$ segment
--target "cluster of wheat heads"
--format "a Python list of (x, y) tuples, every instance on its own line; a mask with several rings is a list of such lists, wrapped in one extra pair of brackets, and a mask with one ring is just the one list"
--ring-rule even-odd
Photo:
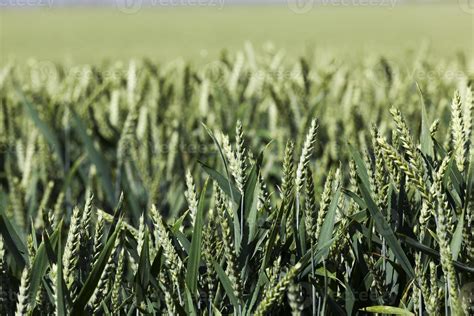
[[(1, 74), (2, 108), (0, 172), (0, 286), (1, 314), (180, 314), (295, 314), (399, 314), (468, 315), (472, 306), (474, 270), (472, 131), (472, 93), (467, 77), (452, 83), (449, 77), (418, 82), (420, 89), (402, 71), (382, 60), (375, 65), (362, 65), (353, 69), (327, 61), (317, 68), (304, 58), (291, 67), (297, 75), (289, 75), (278, 52), (263, 57), (247, 51), (230, 59), (224, 56), (212, 69), (197, 70), (178, 64), (131, 63), (125, 72), (111, 70), (122, 66), (85, 67), (79, 73), (57, 64), (47, 69), (48, 82), (41, 79), (44, 74), (34, 65), (5, 67)], [(425, 69), (436, 66), (423, 62)]]

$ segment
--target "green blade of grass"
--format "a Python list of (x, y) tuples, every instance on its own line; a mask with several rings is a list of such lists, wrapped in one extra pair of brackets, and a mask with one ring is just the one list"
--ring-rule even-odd
[(206, 172), (218, 185), (224, 193), (226, 193), (229, 197), (234, 198), (234, 202), (237, 204), (241, 203), (240, 202), (241, 196), (237, 188), (227, 179), (221, 174), (217, 171), (200, 161), (199, 162), (202, 167)]
[(150, 278), (150, 269), (149, 246), (149, 232), (146, 226), (144, 234), (144, 239), (141, 251), (137, 273), (135, 277), (135, 292), (137, 303), (140, 305), (146, 298), (146, 293), (148, 286)]
[(350, 146), (352, 156), (357, 166), (357, 173), (361, 182), (358, 184), (363, 198), (371, 215), (371, 217), (374, 221), (377, 232), (384, 237), (390, 249), (391, 249), (401, 265), (410, 278), (415, 279), (415, 274), (413, 268), (409, 260), (390, 226), (381, 212), (373, 200), (368, 180), (367, 170), (363, 161), (357, 150)]
[[(203, 127), (204, 127), (218, 149), (219, 153), (225, 169), (227, 177), (227, 183), (228, 191), (231, 197), (231, 200), (235, 202), (236, 200), (236, 204), (239, 205), (242, 197), (237, 198), (233, 191), (233, 187), (231, 181), (231, 176), (227, 162), (225, 156), (219, 143), (215, 137), (212, 131), (202, 122)], [(233, 217), (234, 234), (234, 238), (235, 248), (237, 252), (240, 248), (241, 241), (241, 237), (243, 233), (240, 228), (240, 221), (237, 212), (234, 208), (232, 211)]]
[(197, 290), (197, 284), (198, 274), (201, 258), (202, 231), (204, 223), (204, 211), (206, 203), (205, 202), (207, 187), (209, 179), (207, 179), (201, 192), (198, 204), (198, 209), (196, 214), (195, 219), (193, 230), (190, 253), (187, 264), (186, 279), (186, 283), (189, 290), (193, 296), (198, 295)]
[(420, 87), (417, 82), (417, 86), (419, 93), (421, 101), (421, 116), (422, 114), (421, 127), (420, 140), (421, 150), (424, 154), (432, 158), (434, 157), (434, 146), (430, 131), (430, 126), (428, 118), (426, 111), (426, 108), (424, 99), (423, 94)]
[(452, 259), (456, 261), (458, 257), (461, 250), (463, 238), (464, 222), (464, 210), (463, 210), (459, 217), (459, 219), (450, 244), (450, 248), (452, 252)]
[(115, 242), (119, 234), (120, 230), (120, 221), (119, 223), (104, 247), (99, 256), (96, 263), (92, 269), (81, 290), (76, 300), (73, 305), (71, 315), (81, 315), (87, 303), (93, 294), (96, 288), (103, 271), (110, 256), (114, 248)]
[(223, 287), (232, 305), (236, 308), (239, 306), (239, 302), (236, 296), (235, 296), (231, 282), (229, 278), (225, 272), (219, 264), (214, 260), (213, 261), (214, 268)]
[(28, 251), (26, 246), (22, 239), (19, 236), (14, 227), (7, 218), (4, 213), (0, 213), (0, 232), (3, 236), (4, 242), (7, 248), (12, 254), (19, 268), (21, 269), (25, 266), (28, 261)]
[(413, 268), (409, 260), (399, 242), (395, 236), (393, 230), (387, 222), (385, 218), (378, 208), (375, 203), (372, 199), (371, 195), (366, 187), (361, 183), (360, 188), (361, 192), (367, 204), (368, 209), (375, 224), (375, 227), (379, 234), (384, 237), (390, 249), (391, 249), (401, 265), (410, 278), (415, 279), (415, 274)]
[[(42, 242), (38, 248), (34, 257), (31, 270), (30, 283), (30, 298), (33, 309), (37, 302), (35, 298), (36, 298), (36, 294), (40, 286), (41, 281), (46, 272), (49, 265), (48, 255), (46, 251), (46, 247), (45, 242)], [(60, 224), (50, 237), (50, 242), (53, 249), (56, 249), (59, 241), (60, 231), (61, 226)]]
[[(316, 251), (324, 250), (323, 253), (323, 257), (327, 256), (329, 252), (329, 248), (328, 244), (331, 240), (334, 229), (337, 206), (339, 201), (340, 191), (338, 188), (336, 192), (332, 199), (322, 226), (317, 245)], [(324, 249), (323, 247), (324, 244)]]

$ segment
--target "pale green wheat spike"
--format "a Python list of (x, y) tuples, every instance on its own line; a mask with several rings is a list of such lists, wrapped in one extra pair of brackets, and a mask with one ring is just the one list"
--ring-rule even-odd
[(386, 209), (388, 197), (387, 198), (388, 184), (386, 183), (385, 174), (386, 176), (385, 164), (383, 156), (383, 152), (376, 140), (380, 135), (376, 126), (372, 126), (372, 143), (374, 151), (375, 161), (375, 193), (377, 198), (377, 202), (380, 209)]
[[(288, 141), (286, 146), (284, 159), (283, 164), (283, 175), (281, 188), (282, 204), (285, 208), (289, 208), (291, 210), (290, 202), (292, 201), (292, 196), (294, 193), (294, 183), (295, 175), (293, 157), (294, 146), (292, 141)], [(290, 211), (287, 217), (286, 223), (286, 231), (287, 235), (291, 234), (292, 229), (291, 229), (294, 218), (294, 211)]]
[(316, 219), (316, 202), (315, 197), (314, 182), (312, 172), (308, 165), (305, 172), (306, 176), (305, 195), (305, 207), (304, 211), (305, 217), (305, 226), (309, 241), (310, 241), (310, 246), (314, 246), (316, 235), (315, 229)]
[[(421, 252), (416, 252), (415, 255), (415, 266), (414, 266), (416, 278), (418, 281), (420, 287), (413, 287), (413, 297), (415, 301), (415, 310), (420, 310), (423, 299), (425, 303), (425, 307), (430, 315), (433, 315), (433, 311), (437, 308), (432, 305), (429, 299), (432, 294), (430, 292), (430, 288), (428, 284), (428, 280), (425, 274), (424, 268), (424, 264), (422, 260)], [(422, 236), (419, 240), (423, 240)]]
[(316, 119), (313, 119), (312, 121), (304, 142), (301, 153), (296, 172), (296, 177), (295, 181), (296, 187), (296, 191), (297, 193), (301, 191), (303, 187), (304, 183), (304, 179), (305, 175), (304, 174), (305, 168), (308, 163), (314, 148), (314, 145), (316, 141), (317, 134), (319, 127)]
[(415, 145), (414, 144), (413, 139), (407, 126), (406, 122), (403, 117), (400, 111), (393, 107), (390, 110), (396, 125), (398, 136), (401, 144), (405, 151), (408, 157), (408, 161), (413, 167), (416, 173), (419, 173), (422, 177), (424, 174), (424, 170), (422, 158), (420, 156)]
[(112, 312), (115, 313), (119, 313), (120, 299), (120, 290), (121, 288), (124, 269), (124, 249), (122, 248), (119, 255), (118, 259), (117, 268), (114, 279), (112, 287), (111, 302)]
[(294, 172), (294, 164), (293, 160), (294, 144), (292, 141), (288, 141), (286, 145), (283, 166), (283, 175), (281, 189), (282, 202), (288, 203), (292, 194), (294, 186), (293, 184), (295, 175)]
[(247, 159), (245, 150), (244, 145), (244, 140), (243, 129), (242, 124), (240, 120), (238, 120), (236, 126), (236, 131), (235, 140), (236, 144), (235, 159), (237, 163), (236, 180), (237, 186), (241, 194), (244, 194), (245, 178), (246, 171), (247, 165)]
[(202, 253), (204, 261), (206, 268), (206, 274), (205, 281), (208, 293), (208, 301), (212, 304), (213, 299), (215, 295), (215, 284), (216, 276), (215, 271), (213, 265), (213, 259), (216, 255), (219, 256), (219, 251), (217, 247), (217, 241), (216, 230), (217, 232), (215, 213), (213, 209), (211, 209), (208, 214), (208, 222), (204, 228), (203, 239), (203, 248)]
[[(447, 227), (449, 236), (451, 236), (453, 232), (454, 228), (454, 215), (452, 210), (448, 202), (446, 194), (441, 194), (443, 185), (443, 179), (449, 167), (450, 155), (448, 154), (443, 160), (438, 168), (437, 172), (434, 175), (433, 183), (431, 187), (431, 194), (435, 199), (442, 200), (442, 204), (445, 209), (447, 220)], [(420, 216), (424, 216), (423, 214)]]
[(31, 272), (29, 267), (25, 266), (22, 273), (21, 278), (16, 307), (15, 316), (19, 316), (26, 315), (29, 313), (30, 306), (29, 297), (29, 292)]
[[(394, 180), (396, 188), (399, 189), (400, 185), (400, 182), (402, 178), (402, 174), (398, 169), (397, 171), (397, 167), (393, 161), (385, 159), (387, 162), (387, 167)], [(392, 145), (395, 150), (399, 150), (400, 146), (400, 140), (396, 130), (392, 130), (391, 134), (392, 144)]]
[(463, 172), (466, 166), (467, 162), (465, 158), (465, 142), (467, 142), (464, 127), (464, 119), (463, 115), (461, 99), (460, 95), (457, 90), (451, 104), (451, 112), (452, 116), (451, 125), (451, 132), (453, 144), (453, 154), (458, 168), (460, 172)]
[(258, 185), (259, 189), (258, 192), (258, 196), (257, 207), (258, 213), (260, 213), (265, 209), (267, 209), (271, 214), (272, 210), (272, 207), (270, 201), (270, 195), (268, 192), (267, 186), (264, 179), (263, 178), (261, 173), (259, 173), (258, 176)]
[[(349, 186), (351, 190), (355, 193), (359, 192), (358, 191), (358, 178), (356, 169), (356, 165), (353, 159), (352, 158), (349, 162)], [(351, 199), (348, 211), (348, 216), (355, 214), (359, 210), (359, 206), (356, 202)]]
[(111, 277), (115, 268), (116, 268), (115, 255), (117, 251), (118, 244), (116, 243), (101, 275), (98, 283), (90, 300), (90, 305), (94, 313), (98, 313), (101, 308), (101, 303), (102, 301), (110, 290), (111, 282)]
[(226, 209), (226, 200), (222, 192), (219, 188), (216, 192), (216, 207), (218, 211), (219, 218), (221, 226), (222, 237), (224, 248), (224, 255), (226, 259), (227, 266), (226, 271), (232, 284), (233, 290), (236, 297), (240, 299), (242, 298), (242, 287), (243, 289), (241, 278), (239, 271), (240, 271), (238, 264), (237, 255), (235, 250), (234, 241), (232, 235), (228, 213)]
[(318, 210), (316, 226), (315, 231), (315, 239), (318, 240), (322, 227), (325, 218), (329, 207), (332, 193), (332, 189), (335, 176), (334, 170), (330, 170), (324, 185), (324, 188), (321, 197), (320, 205)]
[(75, 207), (72, 214), (69, 231), (67, 235), (63, 259), (63, 273), (66, 284), (70, 289), (75, 280), (74, 273), (74, 269), (78, 260), (80, 241), (81, 226), (80, 219), (80, 211), (78, 207)]
[(318, 128), (317, 120), (313, 119), (310, 127), (308, 131), (303, 145), (302, 150), (296, 171), (295, 185), (296, 191), (296, 226), (298, 230), (300, 219), (299, 208), (299, 204), (300, 193), (303, 188), (305, 175), (304, 174), (305, 168), (308, 163), (312, 153), (316, 139)]
[(472, 138), (471, 140), (472, 135), (474, 114), (474, 100), (472, 88), (471, 86), (465, 86), (465, 94), (463, 100), (463, 120), (464, 124), (465, 142), (465, 158), (467, 161), (470, 157), (470, 153)]
[(154, 237), (158, 247), (163, 247), (163, 254), (165, 259), (165, 263), (168, 268), (170, 272), (172, 281), (177, 291), (181, 303), (182, 301), (180, 292), (179, 277), (183, 268), (183, 264), (175, 249), (169, 236), (162, 217), (154, 205), (152, 205), (150, 212), (153, 223), (155, 227), (154, 232)]
[(31, 234), (28, 234), (26, 239), (27, 243), (28, 257), (31, 259), (29, 260), (33, 260), (34, 257), (36, 253), (36, 250), (34, 245), (33, 238)]
[(166, 311), (169, 316), (175, 316), (176, 314), (176, 306), (174, 302), (173, 297), (169, 290), (168, 291), (165, 285), (165, 289), (164, 294), (165, 292), (165, 297)]
[(194, 225), (195, 219), (197, 213), (198, 207), (198, 201), (194, 182), (190, 170), (188, 169), (186, 173), (186, 187), (185, 196), (188, 203), (192, 225)]
[(472, 262), (474, 262), (474, 206), (474, 195), (471, 193), (471, 199), (466, 203), (470, 203), (468, 205), (467, 211), (465, 215), (465, 222), (463, 235), (465, 251), (466, 251), (466, 257)]
[(79, 251), (80, 257), (76, 265), (80, 271), (78, 276), (83, 277), (88, 273), (91, 268), (93, 257), (93, 248), (92, 227), (91, 221), (93, 216), (92, 212), (93, 208), (93, 202), (94, 196), (90, 190), (91, 189), (86, 189), (86, 200), (81, 220), (80, 227), (80, 240)]
[(162, 217), (159, 213), (155, 206), (153, 205), (150, 212), (153, 222), (155, 226), (154, 235), (156, 241), (159, 241), (159, 246), (163, 247), (165, 259), (167, 265), (174, 270), (174, 273), (176, 273), (176, 277), (183, 266), (181, 260), (178, 255), (175, 249), (169, 236)]
[(302, 264), (298, 263), (289, 270), (286, 275), (273, 287), (266, 291), (262, 300), (256, 309), (254, 315), (259, 316), (266, 315), (273, 305), (280, 303), (285, 292), (290, 283), (295, 277), (298, 273), (300, 268)]
[(137, 252), (140, 257), (142, 250), (144, 242), (145, 236), (145, 230), (146, 230), (144, 214), (142, 213), (139, 220), (138, 238), (137, 241)]
[(279, 256), (273, 262), (271, 267), (268, 267), (265, 271), (267, 275), (268, 281), (267, 285), (265, 286), (266, 290), (268, 290), (275, 286), (277, 284), (281, 270), (281, 256)]
[(92, 214), (93, 206), (94, 196), (92, 192), (88, 190), (86, 201), (83, 212), (81, 222), (81, 230), (82, 228), (81, 234), (82, 240), (84, 240), (90, 235), (91, 225)]
[(430, 137), (434, 139), (438, 130), (439, 130), (440, 121), (441, 120), (437, 119), (431, 124), (429, 131), (430, 131)]
[(390, 161), (397, 167), (406, 175), (408, 180), (417, 188), (421, 195), (427, 205), (427, 210), (435, 210), (434, 204), (433, 197), (428, 188), (428, 184), (419, 173), (412, 169), (413, 165), (411, 165), (391, 146), (381, 137), (378, 137), (377, 141), (383, 151), (384, 155), (386, 161)]
[(235, 155), (229, 140), (228, 136), (222, 133), (221, 132), (220, 137), (220, 138), (222, 149), (229, 163), (229, 167), (234, 178), (235, 179), (237, 179), (238, 166), (238, 162)]
[(103, 242), (104, 242), (105, 222), (104, 218), (100, 212), (99, 211), (97, 220), (95, 226), (94, 238), (93, 249), (93, 261), (94, 265), (96, 263), (104, 245)]
[[(441, 264), (443, 272), (447, 281), (448, 286), (449, 300), (451, 312), (455, 315), (464, 315), (459, 296), (456, 273), (454, 269), (450, 244), (447, 211), (448, 205), (444, 196), (445, 194), (442, 190), (441, 185), (442, 181), (434, 181), (437, 183), (436, 190), (437, 203), (436, 216), (437, 220), (436, 225), (436, 232), (438, 239), (440, 250)], [(443, 176), (442, 172), (445, 172), (444, 168), (440, 168), (436, 175), (440, 180)]]
[(429, 275), (430, 285), (428, 301), (426, 303), (428, 308), (429, 305), (431, 310), (431, 315), (440, 315), (440, 310), (439, 301), (442, 299), (439, 295), (439, 289), (437, 277), (437, 267), (436, 265), (432, 260), (429, 264), (430, 273)]

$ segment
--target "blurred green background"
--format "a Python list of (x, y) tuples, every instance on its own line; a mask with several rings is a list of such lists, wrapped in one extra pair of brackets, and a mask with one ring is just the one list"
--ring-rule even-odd
[(241, 49), (247, 40), (258, 50), (269, 42), (291, 54), (301, 54), (309, 50), (331, 51), (336, 55), (349, 58), (373, 52), (396, 56), (410, 48), (416, 50), (424, 41), (435, 55), (450, 57), (460, 51), (472, 57), (473, 51), (474, 15), (462, 10), (456, 2), (452, 4), (406, 5), (367, 7), (349, 7), (317, 6), (303, 14), (296, 14), (287, 5), (235, 6), (160, 8), (143, 8), (132, 14), (126, 14), (114, 6), (90, 8), (81, 7), (65, 8), (1, 9), (0, 18), (0, 64), (13, 60), (23, 61), (31, 57), (42, 60), (84, 62), (98, 62), (108, 58), (126, 60), (132, 58), (148, 57), (154, 60), (165, 61), (181, 57), (198, 62), (216, 57), (222, 49), (234, 50)]

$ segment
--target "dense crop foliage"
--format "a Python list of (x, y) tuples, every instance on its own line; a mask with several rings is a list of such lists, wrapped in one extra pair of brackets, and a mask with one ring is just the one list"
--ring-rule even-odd
[(472, 94), (473, 61), (462, 57), (450, 63), (432, 59), (421, 53), (398, 62), (377, 58), (349, 62), (304, 58), (294, 62), (284, 59), (280, 52), (270, 50), (255, 55), (249, 46), (243, 52), (227, 55), (205, 67), (179, 63), (156, 64), (146, 60), (96, 66), (72, 66), (40, 62), (5, 66), (0, 73), (0, 280), (0, 314), (142, 314), (328, 315), (377, 313), (388, 314), (468, 315), (474, 294), (474, 212), (472, 130), (473, 101)]

